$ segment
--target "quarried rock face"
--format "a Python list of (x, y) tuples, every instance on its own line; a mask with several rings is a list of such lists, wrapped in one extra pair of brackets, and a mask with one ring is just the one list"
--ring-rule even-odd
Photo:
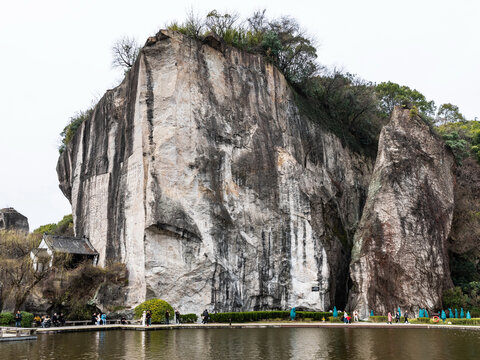
[(349, 262), (353, 235), (361, 215), (373, 162), (343, 147), (340, 140), (301, 115), (295, 103), (293, 92), (279, 71), (260, 57), (220, 46), (213, 47), (168, 31), (163, 31), (149, 41), (123, 83), (106, 94), (95, 108), (93, 116), (80, 127), (72, 142), (61, 156), (57, 168), (61, 188), (72, 204), (76, 235), (87, 235), (100, 255), (100, 264), (110, 261), (122, 261), (128, 265), (130, 289), (126, 305), (134, 305), (151, 297), (159, 297), (168, 301), (182, 312), (200, 312), (206, 307), (218, 311), (284, 309), (293, 306), (324, 311), (346, 300)]
[(410, 110), (396, 107), (393, 113), (389, 124), (383, 128), (380, 138), (377, 159), (368, 192), (368, 196), (360, 224), (355, 235), (350, 270), (353, 283), (349, 305), (351, 309), (359, 309), (361, 315), (366, 317), (372, 308), (376, 314), (384, 314), (388, 311), (394, 311), (398, 306), (412, 310), (420, 308), (437, 309), (441, 306), (442, 291), (452, 285), (450, 275), (446, 243), (451, 227), (454, 205), (454, 179), (453, 175), (454, 159), (443, 143), (439, 141), (426, 124)]
[(0, 230), (12, 230), (21, 231), (27, 233), (29, 232), (29, 227), (28, 218), (18, 212), (13, 208), (8, 208), (0, 209)]

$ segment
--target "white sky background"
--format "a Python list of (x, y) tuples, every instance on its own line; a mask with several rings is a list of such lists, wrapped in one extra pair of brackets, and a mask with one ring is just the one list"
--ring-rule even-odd
[(267, 8), (267, 16), (291, 15), (319, 41), (318, 61), (323, 65), (336, 66), (374, 82), (391, 81), (417, 89), (438, 105), (447, 102), (455, 103), (469, 120), (480, 115), (480, 1), (473, 0), (439, 1), (430, 0), (402, 1), (378, 0), (257, 1), (245, 0), (236, 2), (207, 1), (75, 0), (0, 0), (0, 208), (11, 206), (29, 218), (31, 231), (42, 224), (56, 222), (71, 211), (70, 205), (59, 189), (55, 168), (58, 157), (59, 134), (75, 111), (86, 109), (107, 90), (121, 81), (121, 71), (111, 69), (111, 47), (114, 41), (124, 35), (135, 36), (141, 45), (160, 28), (176, 19), (182, 21), (190, 7), (203, 15), (213, 9), (236, 11), (245, 17), (257, 9)]

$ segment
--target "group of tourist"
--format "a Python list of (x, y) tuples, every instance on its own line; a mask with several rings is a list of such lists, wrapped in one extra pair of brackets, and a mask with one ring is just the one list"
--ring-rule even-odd
[[(143, 311), (141, 321), (142, 319), (142, 326), (151, 326), (152, 320), (152, 314), (150, 310), (145, 310), (147, 311)], [(179, 310), (177, 308), (174, 313), (175, 317), (175, 321), (177, 324), (181, 324), (181, 319)], [(170, 313), (167, 308), (165, 312), (165, 324), (170, 324)]]
[[(348, 315), (349, 314), (345, 311), (344, 310), (343, 321), (346, 324), (350, 324), (352, 321), (352, 317)], [(353, 316), (353, 321), (358, 322), (359, 320), (358, 315), (358, 311), (356, 310), (354, 310), (352, 314)]]
[(93, 313), (91, 319), (91, 325), (98, 325), (98, 326), (107, 324), (107, 317), (105, 313), (100, 312), (98, 313)]
[[(400, 311), (397, 310), (395, 314), (395, 321), (396, 323), (400, 323), (401, 317)], [(387, 324), (392, 324), (392, 313), (389, 311), (387, 315)], [(404, 323), (409, 323), (408, 320), (409, 317), (408, 310), (404, 312)]]
[(57, 314), (56, 312), (51, 316), (47, 314), (43, 315), (40, 317), (39, 315), (35, 315), (33, 321), (34, 319), (35, 326), (45, 328), (54, 327), (65, 326), (65, 323), (66, 319), (64, 314), (62, 313)]

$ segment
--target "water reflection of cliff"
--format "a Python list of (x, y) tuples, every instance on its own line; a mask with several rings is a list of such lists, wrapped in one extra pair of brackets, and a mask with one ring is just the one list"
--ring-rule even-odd
[(199, 329), (144, 331), (106, 331), (42, 335), (34, 342), (22, 342), (0, 343), (0, 360), (27, 359), (31, 360), (44, 359), (54, 360), (59, 359), (101, 359), (150, 360), (162, 358), (169, 359), (237, 359), (245, 360), (254, 359), (262, 360), (311, 359), (358, 359), (362, 360), (399, 359), (477, 359), (480, 346), (480, 334), (475, 331), (470, 331), (439, 329), (410, 329), (399, 327), (368, 329), (356, 329), (346, 325), (339, 328), (280, 328), (258, 329)]
[[(397, 328), (385, 329), (356, 329), (345, 326), (345, 328), (314, 328), (306, 329), (290, 328), (268, 329), (217, 329), (154, 331), (130, 331), (120, 333), (123, 341), (116, 340), (118, 348), (123, 346), (123, 353), (121, 358), (146, 360), (162, 358), (175, 359), (273, 359), (277, 360), (290, 359), (340, 359), (353, 358), (363, 360), (430, 358), (441, 359), (452, 359), (463, 353), (466, 359), (473, 358), (480, 344), (480, 337), (471, 332), (462, 332), (451, 330), (401, 329)], [(99, 338), (98, 353), (102, 354), (101, 338)], [(104, 353), (98, 358), (106, 358), (113, 353)]]

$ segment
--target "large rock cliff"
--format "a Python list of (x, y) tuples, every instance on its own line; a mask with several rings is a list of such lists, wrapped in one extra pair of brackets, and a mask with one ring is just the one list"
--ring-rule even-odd
[(344, 307), (349, 295), (350, 307), (359, 309), (364, 317), (372, 309), (379, 314), (397, 307), (433, 309), (440, 305), (442, 291), (451, 285), (446, 244), (452, 222), (454, 197), (453, 157), (429, 128), (412, 110), (396, 108), (388, 125), (382, 130), (376, 162), (345, 147), (339, 139), (302, 114), (295, 101), (295, 94), (279, 71), (260, 57), (223, 46), (220, 42), (209, 39), (203, 43), (169, 31), (161, 31), (156, 37), (150, 38), (123, 82), (117, 88), (108, 91), (95, 108), (92, 117), (83, 123), (59, 160), (57, 168), (61, 188), (72, 204), (76, 235), (87, 235), (100, 255), (100, 264), (118, 261), (126, 263), (129, 271), (129, 290), (125, 298), (126, 305), (133, 305), (153, 297), (163, 298), (184, 312), (200, 312), (206, 307), (215, 311), (283, 309), (293, 306), (319, 310)]
[(373, 310), (379, 315), (400, 307), (415, 310), (422, 308), (437, 310), (441, 305), (442, 293), (444, 289), (452, 286), (447, 253), (447, 239), (449, 235), (453, 216), (454, 204), (454, 159), (451, 153), (430, 129), (426, 123), (411, 110), (395, 107), (389, 124), (383, 128), (380, 136), (378, 153), (362, 218), (355, 236), (350, 269), (353, 282), (353, 286), (350, 296), (350, 307), (359, 309), (361, 315), (365, 317)]
[(76, 235), (87, 235), (100, 255), (100, 265), (110, 261), (122, 261), (128, 265), (130, 290), (125, 301), (130, 306), (153, 297), (160, 297), (179, 307), (182, 312), (200, 311), (206, 307), (218, 311), (286, 308), (293, 306), (322, 310), (345, 305), (348, 288), (348, 267), (353, 236), (361, 215), (374, 162), (345, 148), (339, 139), (303, 116), (295, 104), (293, 92), (280, 72), (260, 57), (215, 44), (205, 44), (168, 31), (163, 31), (149, 40), (122, 84), (106, 93), (96, 107), (90, 120), (84, 122), (59, 160), (57, 168), (61, 188), (72, 204)]

